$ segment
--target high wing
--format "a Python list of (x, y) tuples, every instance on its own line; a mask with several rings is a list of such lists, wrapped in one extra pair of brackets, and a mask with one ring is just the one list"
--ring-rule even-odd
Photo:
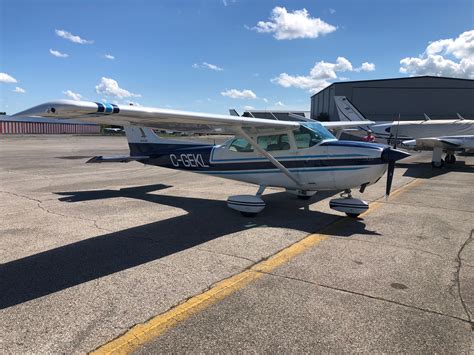
[(63, 119), (75, 119), (93, 123), (113, 125), (133, 125), (165, 130), (231, 134), (238, 134), (241, 128), (250, 134), (265, 131), (271, 131), (293, 129), (299, 128), (300, 123), (292, 121), (282, 121), (226, 115), (200, 113), (165, 109), (91, 102), (66, 100), (60, 100), (42, 104), (18, 113), (12, 116), (45, 117)]
[[(93, 123), (113, 125), (134, 125), (158, 129), (178, 131), (187, 131), (207, 133), (239, 134), (240, 128), (252, 134), (257, 132), (296, 129), (300, 126), (299, 122), (291, 121), (273, 120), (248, 117), (191, 112), (166, 109), (92, 102), (67, 100), (59, 100), (42, 104), (13, 115), (15, 117), (42, 117), (80, 120)], [(338, 122), (319, 122), (324, 126), (331, 129), (352, 127), (374, 123), (370, 121), (358, 122)]]

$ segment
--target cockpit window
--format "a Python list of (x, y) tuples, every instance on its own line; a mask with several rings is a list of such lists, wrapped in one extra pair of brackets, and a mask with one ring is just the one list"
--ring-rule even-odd
[(261, 136), (257, 137), (257, 142), (259, 146), (268, 151), (289, 150), (290, 148), (289, 139), (287, 134), (283, 134), (279, 135)]
[(253, 152), (253, 148), (249, 142), (245, 139), (243, 138), (237, 138), (233, 140), (229, 147), (230, 152), (231, 151), (242, 152)]
[(305, 123), (300, 126), (299, 130), (294, 131), (294, 135), (296, 143), (298, 149), (302, 149), (311, 147), (320, 143), (326, 140), (334, 140), (336, 139), (325, 127), (318, 123), (314, 122), (315, 123)]

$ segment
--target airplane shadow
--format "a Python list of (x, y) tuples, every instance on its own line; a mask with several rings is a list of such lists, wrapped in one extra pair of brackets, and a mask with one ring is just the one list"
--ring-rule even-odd
[[(310, 233), (344, 217), (311, 210), (307, 206), (336, 193), (332, 192), (318, 194), (308, 201), (300, 201), (293, 196), (283, 192), (263, 195), (268, 205), (258, 217), (252, 219), (244, 218), (238, 213), (227, 208), (224, 201), (207, 199), (152, 194), (151, 192), (168, 188), (170, 186), (158, 184), (112, 190), (57, 192), (61, 196), (60, 201), (70, 203), (120, 197), (126, 197), (179, 208), (186, 210), (188, 214), (90, 238), (6, 263), (0, 266), (0, 277), (2, 288), (0, 295), (0, 310), (121, 271), (176, 253), (226, 235), (253, 227), (264, 226), (293, 229)], [(379, 235), (378, 233), (368, 230), (361, 219), (345, 221), (342, 235), (339, 230), (337, 236), (348, 236), (354, 234)]]
[(441, 168), (432, 168), (431, 162), (417, 163), (397, 163), (395, 167), (404, 168), (408, 169), (404, 172), (403, 176), (414, 177), (416, 178), (427, 179), (438, 176), (443, 175), (450, 172), (461, 172), (474, 173), (474, 166), (466, 165), (464, 161), (458, 161), (454, 164), (446, 165)]

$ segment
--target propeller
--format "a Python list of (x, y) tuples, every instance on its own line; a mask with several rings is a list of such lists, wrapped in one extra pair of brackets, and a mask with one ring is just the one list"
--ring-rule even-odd
[(390, 194), (393, 178), (395, 167), (395, 162), (410, 156), (410, 154), (400, 150), (394, 148), (388, 147), (383, 150), (381, 156), (382, 161), (388, 164), (387, 174), (386, 193), (387, 199)]
[(397, 148), (398, 138), (399, 129), (400, 123), (400, 114), (398, 115), (397, 130), (395, 136), (394, 144), (393, 148), (395, 149)]

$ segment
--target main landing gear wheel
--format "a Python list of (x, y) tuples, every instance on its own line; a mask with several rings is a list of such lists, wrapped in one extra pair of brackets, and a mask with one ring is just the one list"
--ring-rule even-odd
[(433, 168), (442, 168), (444, 165), (445, 161), (442, 159), (438, 162), (432, 161), (431, 165), (432, 165)]
[(266, 204), (261, 198), (262, 195), (265, 189), (265, 186), (261, 185), (256, 195), (241, 195), (231, 196), (227, 199), (227, 203), (228, 207), (232, 209), (240, 212), (242, 216), (249, 217), (254, 217), (265, 208)]
[(301, 200), (307, 200), (311, 199), (312, 195), (297, 195), (297, 198)]
[(347, 216), (352, 218), (356, 218), (361, 214), (359, 213), (346, 213)]
[(448, 164), (454, 164), (456, 162), (456, 158), (454, 154), (447, 154), (445, 158), (445, 163)]

